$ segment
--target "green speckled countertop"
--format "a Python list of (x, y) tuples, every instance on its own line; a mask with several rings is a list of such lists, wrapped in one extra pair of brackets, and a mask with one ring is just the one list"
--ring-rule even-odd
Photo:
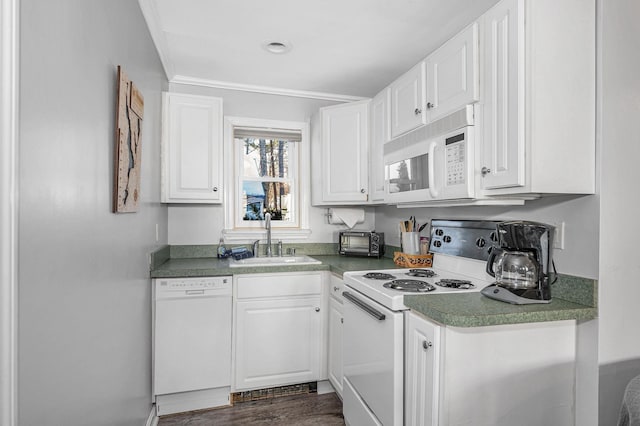
[(421, 296), (405, 296), (404, 302), (406, 306), (420, 314), (445, 325), (461, 327), (473, 327), (508, 324), (569, 320), (589, 320), (597, 317), (597, 308), (583, 305), (561, 299), (556, 297), (548, 304), (514, 305), (490, 299), (478, 293), (464, 293), (453, 295), (449, 294)]
[(387, 258), (382, 259), (347, 257), (336, 255), (310, 255), (323, 263), (322, 264), (312, 265), (278, 266), (252, 267), (238, 267), (230, 268), (228, 259), (219, 259), (212, 257), (190, 258), (172, 258), (151, 270), (151, 278), (188, 277), (216, 276), (251, 273), (288, 272), (326, 270), (341, 276), (344, 272), (357, 270), (388, 269), (397, 268), (392, 260)]
[[(471, 327), (565, 320), (589, 320), (597, 317), (597, 281), (579, 277), (560, 275), (557, 283), (552, 286), (553, 299), (550, 304), (514, 305), (487, 298), (478, 293), (411, 295), (404, 298), (405, 305), (419, 314), (447, 326), (464, 327)], [(307, 254), (321, 261), (323, 264), (311, 265), (251, 267), (230, 268), (228, 259), (218, 259), (210, 256), (215, 252), (215, 246), (167, 246), (152, 254), (151, 278), (216, 276), (253, 273), (286, 272), (327, 270), (340, 276), (348, 271), (383, 269), (393, 269), (397, 267), (390, 258), (375, 259), (371, 258), (348, 257), (332, 254), (337, 251), (334, 244), (315, 244), (311, 245), (298, 246), (297, 254)], [(390, 248), (391, 256), (395, 248)]]

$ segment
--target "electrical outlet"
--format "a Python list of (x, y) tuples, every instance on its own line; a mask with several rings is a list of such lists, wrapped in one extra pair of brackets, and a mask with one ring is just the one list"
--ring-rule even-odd
[(556, 249), (563, 250), (565, 246), (565, 223), (566, 222), (562, 221), (554, 224), (555, 228), (554, 243), (554, 249)]

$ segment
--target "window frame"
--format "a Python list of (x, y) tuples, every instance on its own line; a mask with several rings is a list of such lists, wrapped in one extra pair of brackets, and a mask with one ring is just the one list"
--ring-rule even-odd
[(296, 203), (297, 210), (296, 227), (272, 221), (272, 237), (285, 240), (307, 239), (312, 232), (309, 228), (310, 200), (310, 127), (308, 122), (285, 121), (242, 117), (225, 116), (224, 125), (224, 186), (223, 203), (224, 215), (223, 234), (225, 241), (242, 242), (249, 242), (266, 237), (266, 233), (264, 220), (256, 221), (248, 221), (245, 226), (240, 227), (237, 222), (241, 208), (241, 180), (242, 182), (240, 159), (236, 152), (234, 132), (235, 127), (251, 127), (267, 129), (283, 129), (299, 131), (301, 136), (301, 142), (295, 142), (298, 159), (296, 168), (298, 199)]
[(233, 150), (235, 170), (234, 179), (236, 180), (233, 194), (236, 196), (235, 201), (235, 211), (233, 215), (233, 229), (258, 229), (264, 226), (264, 221), (255, 220), (253, 221), (243, 221), (241, 212), (243, 211), (242, 200), (240, 196), (243, 181), (250, 181), (263, 183), (268, 182), (291, 183), (291, 188), (293, 193), (294, 203), (291, 207), (293, 220), (287, 222), (276, 220), (271, 221), (272, 229), (279, 228), (289, 228), (298, 229), (300, 226), (300, 193), (299, 182), (301, 173), (300, 168), (301, 155), (300, 154), (300, 146), (301, 142), (290, 142), (288, 159), (289, 177), (285, 178), (268, 177), (260, 178), (248, 178), (240, 173), (244, 168), (243, 159), (240, 154), (242, 148), (234, 136), (233, 145)]

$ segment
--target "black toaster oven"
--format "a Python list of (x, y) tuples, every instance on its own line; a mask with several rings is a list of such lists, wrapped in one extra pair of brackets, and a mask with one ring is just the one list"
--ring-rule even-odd
[(384, 256), (384, 233), (380, 233), (373, 231), (342, 231), (339, 235), (339, 254), (347, 256), (355, 256), (374, 257), (378, 258)]

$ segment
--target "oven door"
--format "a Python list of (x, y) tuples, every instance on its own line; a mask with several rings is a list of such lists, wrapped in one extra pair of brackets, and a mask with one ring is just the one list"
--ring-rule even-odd
[(351, 426), (370, 425), (401, 426), (403, 422), (403, 316), (401, 312), (394, 312), (364, 296), (346, 285), (344, 295), (343, 355), (344, 371), (343, 410), (346, 423)]

